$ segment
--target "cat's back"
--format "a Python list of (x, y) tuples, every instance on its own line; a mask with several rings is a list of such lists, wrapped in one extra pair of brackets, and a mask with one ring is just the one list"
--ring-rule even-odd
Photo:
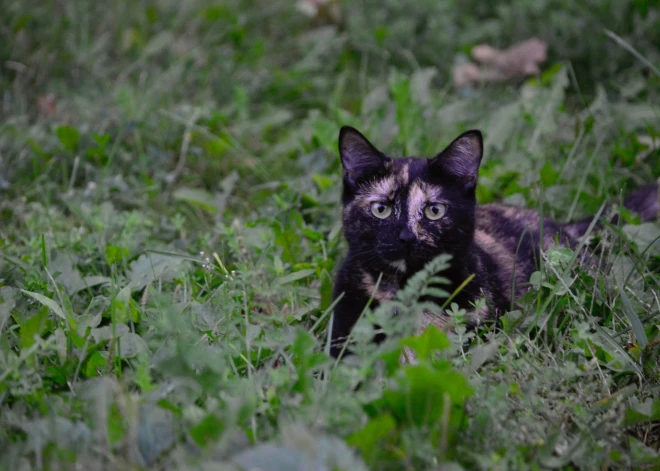
[(543, 218), (543, 224), (541, 224), (541, 218), (538, 211), (532, 209), (522, 208), (496, 203), (477, 205), (475, 223), (475, 239), (484, 243), (490, 236), (506, 246), (515, 250), (523, 240), (532, 237), (542, 240), (542, 245), (545, 251), (559, 241), (561, 245), (570, 244), (574, 241), (568, 239), (566, 235), (561, 234), (561, 225), (547, 218)]
[(519, 294), (527, 283), (531, 274), (538, 266), (538, 259), (540, 255), (539, 246), (545, 250), (556, 245), (571, 246), (575, 242), (562, 233), (560, 225), (548, 219), (544, 218), (542, 225), (539, 213), (535, 210), (493, 203), (493, 204), (478, 205), (476, 209), (474, 243), (480, 253), (488, 260), (488, 264), (506, 292), (510, 293), (514, 282), (513, 291)]

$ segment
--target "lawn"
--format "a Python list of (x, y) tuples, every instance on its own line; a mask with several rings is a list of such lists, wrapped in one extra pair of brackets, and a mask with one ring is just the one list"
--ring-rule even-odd
[[(354, 332), (355, 354), (338, 363), (327, 354), (333, 277), (347, 248), (341, 232), (341, 172), (336, 144), (340, 125), (353, 125), (390, 154), (433, 156), (462, 131), (477, 128), (485, 135), (485, 155), (479, 178), (478, 199), (535, 208), (562, 222), (601, 213), (604, 201), (615, 204), (635, 188), (660, 176), (660, 2), (651, 0), (495, 0), (369, 0), (337, 2), (316, 12), (312, 0), (169, 0), (97, 2), (90, 0), (4, 1), (0, 23), (0, 469), (398, 470), (660, 469), (660, 226), (627, 213), (618, 225), (592, 231), (588, 238), (604, 269), (582, 268), (569, 249), (549, 249), (531, 280), (532, 290), (496, 325), (446, 335), (433, 328), (416, 338), (407, 321), (420, 312), (419, 296), (446, 265), (446, 258), (436, 259), (397, 296), (402, 315), (389, 320), (381, 309), (367, 312)], [(548, 43), (548, 55), (540, 74), (526, 79), (457, 88), (452, 81), (452, 67), (466, 62), (476, 44), (504, 48), (535, 36)], [(400, 364), (399, 354), (404, 345), (417, 353), (417, 364)], [(369, 342), (377, 323), (391, 336), (379, 346)], [(452, 317), (465, 313), (449, 306)]]

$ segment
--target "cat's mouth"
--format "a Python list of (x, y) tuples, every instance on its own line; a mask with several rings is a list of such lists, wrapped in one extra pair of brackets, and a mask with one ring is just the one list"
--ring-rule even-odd
[(404, 272), (414, 264), (418, 257), (415, 251), (412, 247), (405, 246), (401, 246), (387, 252), (390, 253), (383, 254), (385, 259), (390, 266), (396, 269), (400, 272)]
[(387, 264), (401, 273), (408, 272), (424, 265), (427, 260), (428, 262), (429, 255), (427, 251), (420, 247), (410, 246), (392, 246), (387, 250), (381, 250), (380, 252), (382, 257)]

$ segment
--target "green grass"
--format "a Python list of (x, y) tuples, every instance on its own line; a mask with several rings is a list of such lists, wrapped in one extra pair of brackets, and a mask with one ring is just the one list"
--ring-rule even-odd
[[(0, 456), (0, 469), (344, 469), (502, 469), (658, 469), (660, 462), (660, 376), (659, 225), (635, 221), (592, 234), (607, 269), (596, 274), (576, 265), (571, 251), (550, 250), (520, 310), (507, 314), (499, 327), (447, 336), (434, 330), (413, 338), (411, 317), (421, 309), (416, 297), (446, 261), (440, 258), (398, 296), (401, 317), (389, 319), (386, 308), (367, 313), (353, 333), (359, 347), (356, 355), (338, 365), (325, 354), (333, 274), (345, 250), (340, 223), (340, 173), (335, 141), (341, 124), (352, 124), (394, 154), (433, 155), (464, 129), (483, 129), (487, 151), (480, 175), (479, 200), (527, 205), (561, 221), (596, 214), (605, 200), (615, 201), (635, 187), (660, 177), (660, 51), (660, 8), (655, 1), (467, 1), (345, 1), (341, 28), (313, 21), (296, 11), (294, 1), (78, 2), (5, 2), (0, 23)], [(514, 85), (456, 90), (450, 85), (451, 65), (480, 41), (503, 47), (533, 35), (549, 41), (550, 58), (541, 77)], [(376, 320), (392, 336), (381, 346), (368, 344)], [(418, 364), (403, 366), (397, 361), (403, 344), (417, 353)]]

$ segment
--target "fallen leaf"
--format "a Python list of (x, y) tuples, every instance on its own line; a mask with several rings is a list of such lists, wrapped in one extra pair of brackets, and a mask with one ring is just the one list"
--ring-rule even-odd
[(472, 51), (472, 58), (482, 65), (478, 66), (472, 63), (462, 64), (455, 67), (453, 73), (454, 82), (457, 87), (464, 87), (472, 84), (494, 82), (505, 82), (539, 74), (541, 65), (547, 58), (547, 44), (536, 37), (516, 44), (505, 50), (500, 50), (485, 44), (475, 46)]
[(56, 115), (57, 108), (57, 104), (54, 93), (49, 93), (38, 97), (36, 101), (37, 107), (42, 115), (48, 117), (52, 117)]
[(341, 24), (342, 20), (341, 0), (301, 0), (296, 3), (296, 9), (303, 14), (308, 17), (315, 20), (320, 20), (327, 23), (334, 24)]

